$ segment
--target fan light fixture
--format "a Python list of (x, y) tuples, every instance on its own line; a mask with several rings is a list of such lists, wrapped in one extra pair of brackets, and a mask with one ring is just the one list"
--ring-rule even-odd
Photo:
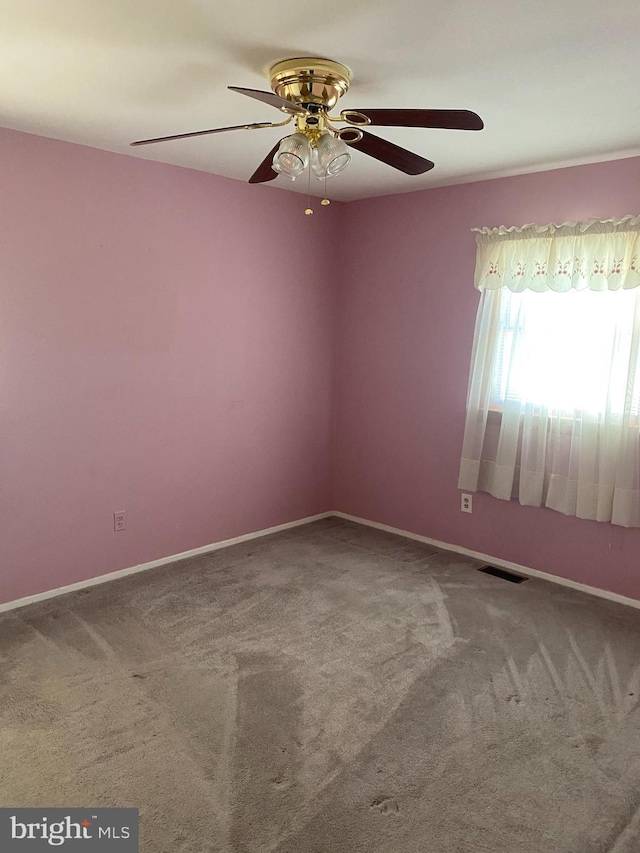
[(318, 140), (314, 150), (317, 155), (317, 170), (314, 168), (317, 178), (333, 177), (343, 170), (351, 162), (351, 154), (346, 143), (338, 137), (334, 137), (331, 133), (324, 133)]
[(273, 169), (277, 172), (286, 176), (293, 180), (303, 172), (309, 163), (310, 155), (310, 146), (309, 141), (304, 133), (298, 132), (290, 136), (284, 138), (280, 144), (273, 158)]
[(277, 172), (295, 180), (309, 165), (316, 178), (320, 180), (332, 177), (340, 173), (351, 162), (351, 154), (346, 143), (341, 139), (329, 132), (322, 133), (316, 140), (309, 140), (305, 134), (300, 131), (283, 139), (273, 157), (272, 167)]

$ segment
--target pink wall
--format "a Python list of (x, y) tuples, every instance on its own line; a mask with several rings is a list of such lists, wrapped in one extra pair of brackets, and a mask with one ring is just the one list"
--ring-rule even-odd
[(640, 158), (636, 158), (351, 203), (344, 208), (349, 250), (344, 253), (344, 277), (339, 306), (339, 323), (335, 508), (353, 514), (640, 599), (640, 532), (567, 517), (547, 509), (523, 507), (482, 494), (474, 496), (473, 515), (461, 514), (457, 481), (472, 338), (479, 295), (473, 288), (475, 242), (469, 228), (640, 214)]
[[(304, 217), (304, 200), (298, 195), (2, 129), (0, 143), (0, 595), (2, 602), (330, 509), (333, 286), (314, 263), (314, 248), (334, 244), (340, 205)], [(112, 513), (123, 508), (127, 514), (127, 531), (114, 534)]]
[[(461, 515), (456, 486), (472, 334), (478, 297), (472, 285), (475, 247), (470, 227), (638, 213), (640, 158), (334, 206), (304, 218), (301, 196), (2, 129), (0, 133), (0, 258), (0, 603), (333, 508), (494, 555), (640, 599), (640, 534), (476, 495), (473, 515)], [(328, 246), (342, 246), (343, 276), (337, 281), (312, 264)], [(127, 531), (113, 533), (112, 512), (126, 509)]]

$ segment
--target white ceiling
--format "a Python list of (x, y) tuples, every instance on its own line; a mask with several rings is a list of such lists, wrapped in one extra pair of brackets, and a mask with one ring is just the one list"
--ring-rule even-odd
[[(353, 71), (352, 87), (340, 103), (341, 108), (393, 107), (472, 109), (483, 117), (486, 127), (482, 132), (384, 128), (374, 132), (434, 160), (437, 167), (425, 176), (409, 177), (356, 151), (349, 168), (326, 185), (330, 199), (347, 200), (640, 154), (640, 7), (637, 0), (398, 0), (324, 0), (311, 3), (289, 0), (0, 0), (0, 125), (33, 133), (246, 180), (278, 137), (278, 130), (243, 131), (132, 149), (127, 144), (136, 139), (248, 122), (280, 120), (277, 110), (227, 90), (227, 85), (269, 89), (265, 71), (276, 60), (301, 55), (327, 56), (348, 65)], [(302, 192), (306, 188), (281, 176), (270, 185)]]

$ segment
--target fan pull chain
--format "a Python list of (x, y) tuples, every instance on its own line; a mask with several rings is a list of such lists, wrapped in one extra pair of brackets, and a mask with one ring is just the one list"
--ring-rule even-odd
[(308, 205), (305, 211), (305, 215), (312, 215), (314, 212), (311, 206), (311, 196), (310, 192), (311, 182), (311, 157), (309, 157), (308, 174)]
[(324, 180), (324, 193), (325, 197), (321, 200), (321, 205), (325, 206), (330, 204), (330, 200), (326, 197), (327, 193), (326, 192), (326, 187), (327, 175), (325, 171)]

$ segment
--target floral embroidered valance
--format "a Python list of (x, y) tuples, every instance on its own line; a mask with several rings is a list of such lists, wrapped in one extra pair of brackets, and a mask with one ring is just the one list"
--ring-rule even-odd
[(520, 227), (476, 228), (477, 254), (475, 285), (479, 290), (495, 290), (505, 286), (515, 292), (528, 289), (539, 291), (551, 290), (564, 291), (572, 289), (613, 290), (634, 288), (640, 286), (640, 217), (627, 216), (621, 219), (599, 220), (593, 219), (582, 222), (568, 222), (558, 225), (553, 223), (543, 226), (531, 224)]

